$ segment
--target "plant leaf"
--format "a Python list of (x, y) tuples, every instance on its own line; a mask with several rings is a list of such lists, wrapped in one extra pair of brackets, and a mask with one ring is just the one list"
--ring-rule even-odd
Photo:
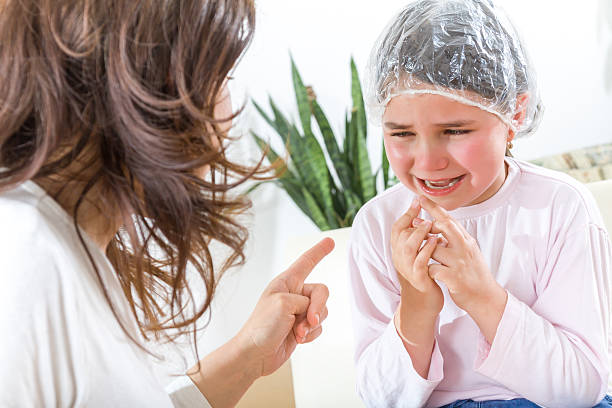
[(308, 165), (310, 168), (306, 172), (302, 174), (310, 191), (317, 200), (322, 204), (328, 223), (331, 228), (337, 228), (337, 225), (331, 193), (331, 189), (336, 188), (329, 172), (326, 159), (319, 143), (311, 132), (306, 132), (303, 145), (306, 149), (308, 157)]
[(313, 113), (324, 140), (326, 148), (339, 179), (344, 189), (351, 189), (351, 174), (350, 169), (343, 154), (341, 153), (335, 136), (327, 118), (322, 109), (315, 99), (312, 104)]
[(359, 164), (358, 143), (358, 133), (356, 127), (356, 121), (351, 118), (348, 123), (349, 131), (347, 137), (349, 139), (347, 144), (350, 149), (348, 153), (350, 160), (351, 165), (352, 185), (352, 189), (360, 198), (363, 202), (363, 191), (360, 180)]
[(282, 178), (277, 181), (294, 202), (302, 212), (310, 218), (313, 222), (313, 223), (317, 224), (309, 206), (308, 205), (302, 191), (303, 188), (297, 180), (288, 178)]
[(271, 104), (274, 113), (276, 122), (278, 122), (276, 129), (287, 129), (288, 137), (284, 139), (292, 161), (293, 165), (300, 177), (294, 177), (300, 179), (316, 201), (326, 210), (325, 213), (328, 219), (328, 223), (333, 227), (337, 224), (335, 220), (336, 217), (333, 211), (333, 203), (330, 191), (332, 187), (333, 180), (328, 174), (327, 162), (321, 147), (312, 132), (305, 132), (305, 136), (301, 136), (295, 125), (290, 124), (274, 104)]
[[(351, 57), (351, 91), (352, 103), (351, 110), (345, 114), (345, 135), (341, 149), (326, 115), (305, 86), (293, 59), (291, 58), (292, 79), (302, 131), (281, 112), (270, 97), (269, 101), (273, 115), (268, 115), (257, 103), (253, 102), (256, 109), (266, 121), (280, 136), (284, 143), (287, 153), (284, 162), (279, 156), (264, 140), (252, 132), (259, 148), (263, 151), (270, 162), (280, 162), (277, 172), (279, 177), (275, 182), (283, 188), (301, 210), (322, 230), (351, 225), (355, 215), (364, 202), (375, 196), (377, 173), (373, 175), (367, 149), (367, 122), (361, 85), (354, 60)], [(382, 168), (385, 187), (391, 183), (388, 163), (384, 158)], [(312, 116), (314, 116), (323, 139), (322, 143), (315, 137), (312, 127)], [(338, 186), (331, 170), (332, 166), (340, 182)]]
[(351, 113), (351, 124), (353, 136), (351, 140), (351, 145), (354, 141), (352, 162), (357, 174), (357, 178), (360, 189), (362, 199), (365, 202), (374, 197), (376, 193), (375, 177), (373, 175), (366, 144), (367, 126), (362, 91), (356, 66), (353, 58), (351, 58), (351, 89), (353, 105)]
[(311, 106), (306, 89), (292, 57), (291, 62), (292, 76), (298, 109), (304, 133), (302, 146), (305, 148), (309, 167), (308, 171), (301, 173), (313, 197), (321, 204), (329, 224), (333, 229), (337, 224), (330, 189), (335, 187), (333, 180), (329, 174), (326, 158), (320, 145), (312, 133), (311, 122), (312, 115)]
[(265, 152), (267, 157), (270, 162), (280, 161), (283, 164), (276, 171), (279, 178), (275, 180), (271, 180), (260, 182), (256, 184), (247, 190), (247, 194), (252, 192), (262, 184), (273, 181), (281, 186), (303, 213), (307, 215), (316, 225), (315, 217), (312, 213), (311, 208), (307, 203), (302, 192), (303, 186), (302, 188), (303, 182), (295, 174), (288, 169), (286, 164), (270, 146), (263, 139), (258, 136), (255, 132), (251, 131), (251, 133), (262, 152)]
[(351, 91), (353, 107), (351, 111), (354, 119), (356, 116), (357, 124), (357, 129), (360, 129), (363, 133), (365, 139), (367, 136), (367, 122), (364, 103), (362, 90), (356, 65), (352, 56), (350, 63), (351, 69)]
[(345, 136), (343, 142), (343, 152), (344, 156), (349, 168), (353, 168), (352, 153), (352, 149), (350, 144), (351, 138), (351, 131), (350, 120), (348, 114), (349, 113), (345, 113)]
[(322, 231), (331, 229), (328, 224), (325, 216), (312, 196), (306, 188), (302, 186), (302, 193), (304, 197), (306, 205), (308, 208), (310, 217), (317, 226)]
[(262, 109), (262, 107), (253, 100), (252, 101), (253, 105), (259, 113), (264, 119), (280, 136), (286, 146), (288, 145), (289, 128), (288, 126), (289, 122), (279, 110), (271, 97), (269, 97), (269, 103), (274, 115), (274, 119), (271, 119), (269, 115)]
[(251, 100), (252, 103), (256, 109), (259, 113), (269, 125), (280, 133), (275, 122), (268, 115), (255, 100)]
[(347, 210), (347, 203), (344, 194), (345, 190), (337, 189), (332, 190), (332, 196), (336, 217), (337, 223), (338, 221), (340, 227), (342, 227), (342, 223), (344, 215)]
[(346, 227), (352, 225), (352, 220), (353, 222), (354, 217), (363, 204), (359, 197), (349, 190), (344, 191), (345, 198), (347, 202), (347, 209), (343, 223)]
[(368, 152), (365, 140), (365, 136), (358, 128), (356, 154), (357, 152), (357, 167), (358, 175), (364, 202), (366, 202), (376, 195), (375, 179), (373, 175)]
[(308, 93), (292, 57), (291, 58), (291, 63), (292, 77), (296, 98), (299, 114), (303, 129), (306, 134), (312, 132), (311, 127), (311, 110), (310, 103), (308, 99)]
[(274, 180), (264, 180), (266, 181), (261, 181), (256, 183), (247, 189), (247, 191), (243, 194), (247, 195), (251, 194), (253, 192), (261, 186), (261, 185), (266, 184), (272, 182), (274, 182)]
[(390, 166), (386, 152), (384, 141), (384, 139), (383, 138), (382, 147), (382, 163), (383, 185), (383, 190), (386, 190), (389, 185), (389, 168)]
[(260, 137), (253, 131), (250, 132), (261, 151), (266, 154), (266, 157), (271, 164), (277, 162), (281, 163), (281, 165), (276, 171), (277, 175), (289, 173), (290, 176), (294, 178), (299, 178), (294, 172), (289, 169), (287, 164), (274, 150), (271, 146)]
[(274, 102), (272, 98), (269, 98), (269, 103), (274, 115), (274, 121), (276, 124), (276, 129), (280, 136), (286, 146), (288, 145), (288, 139), (290, 135), (290, 122), (282, 113)]

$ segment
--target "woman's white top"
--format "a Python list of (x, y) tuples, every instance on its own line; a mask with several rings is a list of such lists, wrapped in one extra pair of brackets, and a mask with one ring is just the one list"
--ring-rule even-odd
[[(127, 337), (113, 314), (87, 255), (79, 239), (71, 217), (41, 188), (31, 181), (0, 195), (0, 407), (211, 407), (188, 376), (179, 377), (166, 391), (153, 372), (150, 356)], [(141, 339), (137, 326), (113, 269), (105, 256), (83, 231), (83, 236), (119, 315), (126, 327), (137, 339)]]

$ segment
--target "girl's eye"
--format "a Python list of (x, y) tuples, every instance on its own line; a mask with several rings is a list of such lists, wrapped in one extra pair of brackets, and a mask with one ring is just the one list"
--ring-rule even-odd
[(406, 131), (403, 131), (399, 132), (393, 132), (390, 134), (391, 136), (400, 137), (405, 137), (414, 136), (415, 134), (414, 132)]
[(471, 130), (465, 129), (446, 129), (445, 132), (446, 134), (451, 135), (462, 135), (467, 134), (471, 132)]

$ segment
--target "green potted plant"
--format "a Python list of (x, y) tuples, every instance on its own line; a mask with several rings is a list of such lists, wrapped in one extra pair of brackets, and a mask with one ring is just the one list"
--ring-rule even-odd
[[(385, 189), (398, 180), (389, 176), (389, 164), (383, 147), (382, 162), (381, 169), (373, 173), (370, 157), (367, 148), (367, 122), (361, 85), (354, 60), (350, 58), (352, 107), (345, 117), (344, 137), (340, 143), (333, 130), (311, 87), (305, 86), (292, 58), (291, 61), (292, 78), (300, 122), (299, 126), (287, 119), (270, 97), (269, 102), (272, 114), (267, 114), (260, 105), (253, 101), (254, 106), (264, 119), (276, 132), (285, 146), (285, 152), (280, 154), (273, 150), (267, 142), (253, 131), (253, 137), (270, 162), (278, 164), (276, 168), (277, 178), (271, 181), (283, 188), (295, 203), (315, 224), (322, 231), (351, 226), (355, 215), (362, 205), (377, 194), (377, 174), (382, 173), (381, 189)], [(314, 121), (323, 144), (315, 136)]]

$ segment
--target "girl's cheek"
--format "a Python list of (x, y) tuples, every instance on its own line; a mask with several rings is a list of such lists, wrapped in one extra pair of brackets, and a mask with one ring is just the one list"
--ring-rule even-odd
[(458, 163), (468, 167), (473, 162), (481, 160), (486, 153), (483, 148), (483, 144), (476, 138), (471, 138), (455, 143), (449, 144), (448, 149), (449, 155)]
[(385, 138), (385, 148), (389, 161), (398, 163), (408, 160), (409, 156), (409, 150), (405, 144), (406, 143), (401, 143), (395, 142)]
[(458, 164), (467, 169), (471, 169), (475, 170), (481, 168), (488, 168), (488, 171), (500, 161), (503, 161), (505, 150), (505, 145), (503, 135), (492, 132), (473, 136), (449, 145), (449, 153)]

